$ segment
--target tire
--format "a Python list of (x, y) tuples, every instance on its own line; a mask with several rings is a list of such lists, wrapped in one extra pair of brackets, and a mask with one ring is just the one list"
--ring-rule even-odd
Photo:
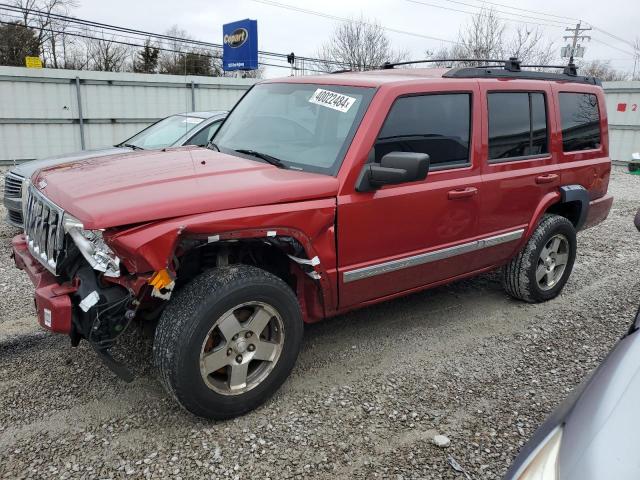
[[(566, 217), (546, 213), (525, 246), (503, 269), (502, 281), (504, 289), (512, 297), (532, 303), (544, 302), (553, 298), (560, 294), (570, 275), (574, 264), (577, 249), (576, 232), (573, 225)], [(552, 257), (553, 248), (559, 240), (559, 253)], [(555, 269), (560, 267), (559, 263), (566, 257), (566, 262), (561, 272)], [(539, 278), (546, 271), (546, 276)]]
[[(300, 306), (292, 290), (279, 278), (261, 269), (244, 265), (237, 265), (210, 270), (201, 274), (174, 294), (162, 315), (156, 330), (153, 349), (153, 361), (163, 385), (181, 406), (195, 415), (210, 419), (226, 419), (241, 415), (256, 408), (268, 399), (284, 382), (294, 366), (303, 338), (303, 324)], [(239, 380), (243, 373), (245, 377), (245, 386)], [(233, 327), (242, 329), (233, 336)], [(220, 362), (229, 362), (218, 368)]]

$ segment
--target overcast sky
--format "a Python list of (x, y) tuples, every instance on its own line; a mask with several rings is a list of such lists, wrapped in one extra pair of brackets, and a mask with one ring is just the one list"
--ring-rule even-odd
[[(222, 24), (250, 17), (258, 21), (259, 49), (284, 53), (294, 51), (297, 55), (315, 56), (318, 47), (331, 33), (339, 21), (259, 3), (254, 0), (182, 0), (178, 2), (158, 0), (80, 0), (80, 7), (74, 10), (75, 15), (82, 18), (159, 33), (176, 24), (198, 40), (222, 43)], [(417, 0), (431, 5), (420, 4), (409, 0), (325, 0), (321, 2), (278, 0), (278, 2), (341, 17), (356, 17), (362, 14), (390, 29), (455, 41), (459, 27), (469, 20), (470, 14), (447, 9), (477, 12), (483, 2), (476, 0)], [(500, 12), (509, 12), (517, 16), (498, 15), (515, 20), (537, 22), (541, 20), (524, 17), (542, 17), (546, 14), (582, 19), (605, 31), (630, 42), (640, 35), (640, 2), (636, 0), (581, 1), (577, 0), (490, 0), (495, 3), (538, 12), (534, 13), (493, 5)], [(598, 30), (589, 32), (593, 40), (585, 44), (587, 48), (585, 59), (610, 60), (615, 68), (631, 71), (633, 67), (632, 47)], [(447, 43), (411, 35), (387, 31), (395, 48), (407, 50), (411, 59), (423, 58), (426, 50), (436, 51)], [(528, 28), (539, 28), (559, 49), (564, 43), (562, 37), (565, 33), (563, 28), (528, 24)], [(289, 74), (286, 69), (270, 68), (267, 76), (276, 76)], [(571, 20), (554, 17), (545, 18), (570, 24)], [(523, 24), (509, 22), (511, 29)]]

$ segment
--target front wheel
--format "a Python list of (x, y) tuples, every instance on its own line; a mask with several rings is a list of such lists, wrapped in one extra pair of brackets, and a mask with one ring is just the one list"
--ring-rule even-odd
[(561, 292), (571, 273), (575, 259), (577, 246), (575, 229), (572, 223), (564, 217), (557, 215), (545, 214), (525, 246), (503, 269), (503, 285), (508, 294), (516, 298), (533, 303), (546, 301), (556, 297)]
[(294, 366), (302, 340), (303, 324), (299, 303), (290, 288), (278, 277), (255, 267), (240, 265), (210, 270), (197, 277), (175, 295), (163, 313), (157, 328), (154, 343), (154, 361), (164, 386), (185, 409), (201, 417), (219, 419), (235, 417), (256, 408), (272, 395), (285, 380)]

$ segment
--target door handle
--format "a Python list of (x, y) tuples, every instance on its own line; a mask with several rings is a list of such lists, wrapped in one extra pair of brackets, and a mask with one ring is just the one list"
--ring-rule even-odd
[(545, 174), (543, 175), (537, 176), (535, 180), (537, 184), (542, 184), (551, 183), (555, 181), (559, 178), (559, 175), (555, 174)]
[(456, 199), (460, 199), (472, 197), (478, 193), (478, 189), (475, 187), (465, 187), (467, 188), (456, 190), (452, 190), (448, 192), (448, 199), (452, 200)]

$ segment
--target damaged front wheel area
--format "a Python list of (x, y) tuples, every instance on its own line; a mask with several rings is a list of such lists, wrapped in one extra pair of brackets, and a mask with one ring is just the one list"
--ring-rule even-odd
[(215, 419), (231, 418), (245, 413), (259, 406), (275, 392), (286, 379), (295, 363), (302, 339), (303, 323), (299, 304), (292, 290), (279, 278), (261, 269), (245, 265), (234, 265), (210, 270), (196, 277), (173, 296), (163, 313), (156, 330), (153, 350), (155, 366), (165, 387), (185, 409), (199, 416)]

